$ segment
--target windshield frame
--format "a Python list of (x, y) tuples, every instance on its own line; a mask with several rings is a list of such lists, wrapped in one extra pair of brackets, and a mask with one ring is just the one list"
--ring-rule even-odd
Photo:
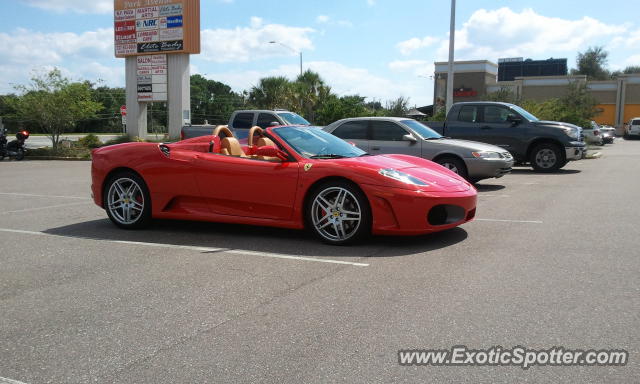
[[(281, 118), (287, 125), (296, 125), (311, 126), (311, 123), (308, 121), (303, 117), (293, 112), (276, 112), (277, 116)], [(298, 120), (300, 121), (291, 121), (286, 117), (288, 116), (292, 116)]]
[[(338, 158), (336, 157), (319, 158), (316, 156), (331, 155), (337, 155), (343, 158), (354, 158), (367, 154), (367, 152), (353, 145), (348, 142), (321, 129), (302, 126), (283, 126), (281, 127), (270, 128), (270, 132), (290, 148), (292, 152), (305, 159), (321, 160)], [(322, 153), (311, 153), (302, 148), (284, 135), (287, 130), (297, 130), (319, 138), (323, 138), (329, 141), (327, 146), (322, 147), (321, 149), (328, 148)]]
[[(429, 139), (440, 139), (444, 137), (431, 128), (424, 124), (420, 122), (413, 119), (405, 119), (399, 121), (402, 125), (410, 129), (413, 133), (418, 135), (421, 138), (426, 140)], [(412, 123), (407, 125), (407, 122)], [(429, 136), (424, 135), (429, 133)], [(416, 128), (414, 128), (414, 124)]]
[(509, 106), (512, 110), (516, 112), (525, 119), (531, 122), (537, 122), (541, 120), (535, 116), (521, 107), (516, 105), (510, 104)]

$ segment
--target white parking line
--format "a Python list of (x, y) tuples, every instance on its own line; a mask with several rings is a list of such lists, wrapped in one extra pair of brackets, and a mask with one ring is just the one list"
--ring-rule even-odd
[(541, 221), (518, 220), (514, 220), (496, 219), (488, 219), (476, 218), (475, 221), (497, 222), (516, 223), (526, 223), (539, 224), (543, 224), (543, 222)]
[(323, 263), (339, 264), (363, 267), (368, 267), (370, 264), (345, 261), (341, 260), (323, 259), (318, 258), (265, 252), (236, 249), (190, 246), (160, 243), (142, 242), (118, 240), (99, 239), (76, 236), (71, 236), (59, 235), (42, 232), (4, 228), (0, 228), (0, 232), (40, 236), (67, 238), (72, 238), (86, 240), (130, 245), (154, 247), (165, 248), (190, 250), (202, 252), (223, 253), (282, 259), (316, 262)]
[(80, 202), (64, 204), (49, 206), (30, 208), (23, 209), (17, 210), (0, 212), (1, 214), (18, 213), (28, 212), (42, 210), (48, 209), (65, 207), (78, 205), (82, 205), (91, 203), (92, 202), (85, 201), (84, 202)]
[(0, 377), (0, 384), (27, 384), (19, 381), (18, 381), (2, 377)]
[(0, 195), (12, 196), (31, 197), (57, 198), (73, 199), (92, 200), (91, 198), (87, 197), (68, 196), (52, 195), (32, 194), (16, 193), (0, 192)]

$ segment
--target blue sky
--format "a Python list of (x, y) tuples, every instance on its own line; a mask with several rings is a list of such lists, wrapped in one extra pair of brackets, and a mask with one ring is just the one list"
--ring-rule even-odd
[[(322, 1), (202, 0), (202, 54), (192, 56), (192, 72), (229, 84), (236, 90), (248, 89), (264, 76), (283, 75), (293, 78), (299, 72), (297, 51), (303, 51), (304, 67), (317, 71), (338, 95), (356, 94), (384, 102), (399, 96), (409, 97), (411, 104), (430, 105), (433, 97), (433, 62), (446, 59), (450, 1), (400, 0), (326, 0)], [(487, 1), (458, 0), (456, 29), (457, 33), (456, 60), (488, 59), (496, 62), (499, 57), (528, 57), (536, 59), (566, 57), (574, 67), (576, 53), (594, 45), (603, 45), (610, 54), (610, 69), (619, 69), (629, 65), (640, 65), (640, 1), (608, 0), (604, 8), (602, 1), (500, 0)], [(43, 71), (55, 66), (74, 79), (103, 80), (107, 85), (124, 85), (124, 60), (113, 58), (113, 0), (1, 0), (4, 18), (0, 28), (0, 44), (4, 51), (0, 58), (0, 94), (12, 91), (13, 85), (27, 82), (33, 71)], [(292, 50), (269, 43), (272, 39), (289, 46)]]

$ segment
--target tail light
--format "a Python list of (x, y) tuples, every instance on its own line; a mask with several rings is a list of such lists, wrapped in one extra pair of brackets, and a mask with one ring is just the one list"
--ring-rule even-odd
[(184, 140), (184, 135), (185, 137), (184, 131), (181, 131), (180, 135), (180, 139), (183, 140)]

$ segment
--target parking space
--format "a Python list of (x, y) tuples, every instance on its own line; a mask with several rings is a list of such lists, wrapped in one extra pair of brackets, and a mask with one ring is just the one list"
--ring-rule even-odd
[[(636, 203), (640, 189), (640, 141), (619, 141), (602, 149), (603, 158), (570, 163), (558, 174), (538, 174), (522, 166), (504, 178), (480, 182), (477, 220), (444, 233), (417, 237), (377, 237), (362, 245), (343, 247), (325, 246), (301, 231), (209, 223), (162, 221), (143, 231), (121, 231), (90, 200), (90, 162), (0, 162), (0, 333), (0, 376), (29, 383), (52, 382), (323, 382), (515, 382), (617, 382), (640, 376), (637, 358), (640, 347), (640, 261), (638, 248), (640, 205)], [(632, 353), (627, 367), (538, 367), (525, 371), (515, 367), (402, 367), (397, 364), (398, 349), (447, 348), (458, 344), (484, 349), (495, 345), (546, 348), (559, 345), (575, 348), (624, 348)]]

